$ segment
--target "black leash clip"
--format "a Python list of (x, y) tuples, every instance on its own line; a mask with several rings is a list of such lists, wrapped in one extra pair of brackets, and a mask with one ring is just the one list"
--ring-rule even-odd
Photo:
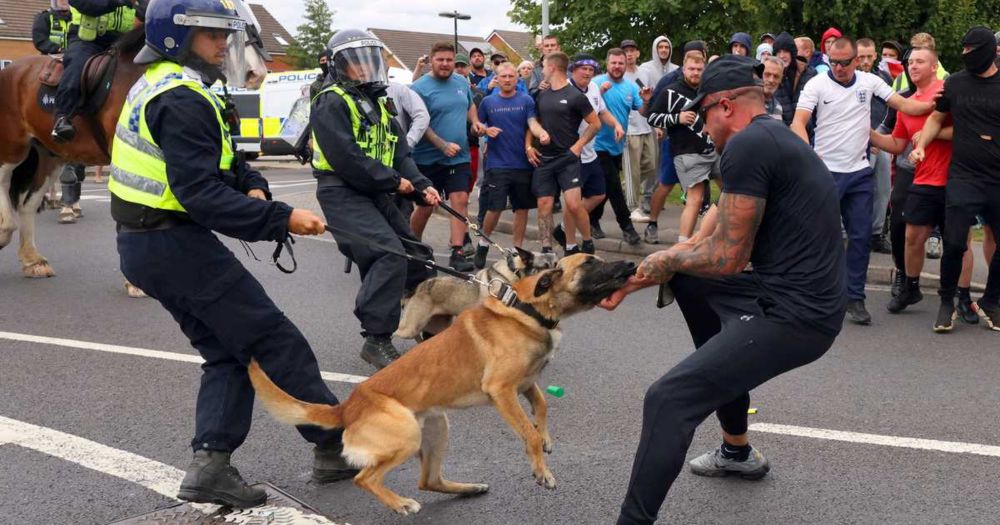
[[(277, 245), (272, 255), (272, 259), (271, 263), (275, 266), (282, 272), (286, 274), (293, 274), (297, 269), (297, 263), (292, 246), (295, 242), (294, 238), (290, 235), (286, 235), (285, 240), (277, 243)], [(289, 257), (292, 262), (292, 266), (290, 270), (281, 264), (280, 259), (283, 250), (287, 250)]]

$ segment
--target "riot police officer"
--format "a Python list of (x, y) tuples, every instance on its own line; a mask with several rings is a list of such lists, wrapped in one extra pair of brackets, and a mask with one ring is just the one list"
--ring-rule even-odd
[[(362, 281), (354, 312), (363, 329), (362, 359), (379, 369), (400, 356), (391, 341), (391, 335), (398, 328), (403, 294), (434, 274), (424, 267), (378, 249), (373, 245), (383, 245), (428, 259), (434, 254), (414, 236), (406, 220), (392, 200), (391, 193), (404, 194), (426, 205), (438, 205), (440, 197), (430, 181), (419, 172), (409, 155), (408, 145), (393, 116), (386, 94), (388, 81), (382, 55), (383, 43), (362, 30), (347, 29), (336, 33), (327, 46), (330, 56), (328, 85), (312, 102), (310, 125), (313, 131), (313, 169), (318, 181), (317, 198), (337, 240), (340, 251), (359, 266)], [(372, 242), (361, 243), (340, 234), (338, 230), (360, 235)]]
[[(258, 282), (214, 235), (213, 231), (246, 241), (283, 241), (288, 234), (316, 235), (324, 232), (324, 221), (312, 212), (270, 200), (266, 179), (235, 156), (225, 105), (207, 86), (226, 80), (219, 66), (229, 53), (243, 53), (243, 47), (226, 48), (230, 33), (243, 30), (245, 21), (217, 0), (152, 0), (146, 11), (146, 45), (134, 60), (150, 67), (131, 89), (116, 129), (109, 186), (112, 197), (111, 211), (118, 228), (117, 244), (125, 277), (167, 308), (205, 361), (196, 410), (193, 460), (180, 487), (180, 500), (220, 503), (240, 508), (264, 503), (265, 491), (248, 486), (230, 463), (230, 454), (243, 443), (251, 424), (254, 395), (246, 367), (254, 358), (274, 381), (294, 396), (318, 403), (339, 403), (322, 379), (315, 356), (302, 334), (271, 300)], [(316, 445), (313, 478), (322, 483), (356, 475), (341, 457), (341, 432), (300, 426), (302, 437)]]
[(64, 142), (72, 140), (76, 131), (72, 123), (73, 117), (80, 108), (81, 91), (80, 87), (84, 66), (90, 58), (106, 50), (124, 33), (129, 31), (133, 28), (136, 15), (132, 0), (69, 0), (72, 15), (64, 58), (64, 71), (56, 95), (56, 119), (51, 136), (57, 141)]

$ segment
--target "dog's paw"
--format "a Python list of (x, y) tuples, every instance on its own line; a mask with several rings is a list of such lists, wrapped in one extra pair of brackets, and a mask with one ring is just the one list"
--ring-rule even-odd
[(543, 437), (543, 442), (542, 446), (543, 450), (546, 454), (550, 454), (553, 452), (554, 446), (553, 442), (550, 436)]
[(556, 481), (552, 473), (547, 469), (539, 473), (533, 473), (534, 478), (538, 484), (546, 488), (551, 490), (556, 488)]
[(400, 498), (398, 504), (392, 509), (397, 513), (404, 516), (418, 513), (421, 509), (421, 505), (415, 500), (407, 498)]

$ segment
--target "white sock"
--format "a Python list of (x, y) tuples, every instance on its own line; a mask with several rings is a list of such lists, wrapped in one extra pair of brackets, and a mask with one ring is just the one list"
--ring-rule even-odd
[(479, 246), (488, 247), (490, 246), (490, 243), (487, 241), (483, 239), (480, 239), (478, 243)]
[(567, 251), (570, 250), (577, 248), (577, 244), (571, 244), (567, 243), (566, 248)]
[(689, 237), (681, 235), (679, 235), (678, 238), (678, 243), (687, 242), (685, 241), (689, 240)]

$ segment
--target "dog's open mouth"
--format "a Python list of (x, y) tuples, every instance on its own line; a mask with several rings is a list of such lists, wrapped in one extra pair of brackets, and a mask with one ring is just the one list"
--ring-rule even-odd
[(637, 267), (635, 263), (627, 261), (603, 262), (596, 259), (587, 262), (587, 267), (580, 283), (580, 292), (577, 296), (585, 303), (596, 305), (626, 284), (629, 278), (635, 274)]

